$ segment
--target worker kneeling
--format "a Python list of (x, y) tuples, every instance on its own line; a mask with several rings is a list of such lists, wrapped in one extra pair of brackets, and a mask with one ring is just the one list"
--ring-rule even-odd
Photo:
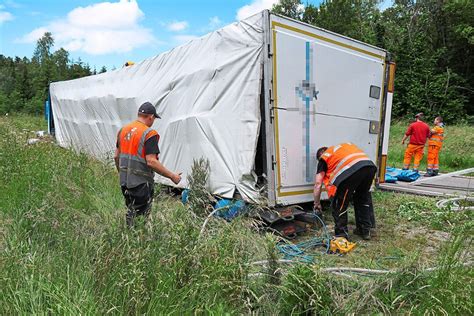
[(335, 235), (348, 238), (348, 219), (347, 210), (349, 202), (352, 197), (355, 211), (356, 225), (354, 233), (360, 235), (363, 239), (368, 240), (371, 238), (370, 230), (375, 227), (375, 219), (373, 214), (373, 209), (370, 189), (377, 169), (375, 165), (365, 153), (352, 143), (344, 143), (339, 145), (330, 147), (321, 147), (317, 152), (318, 166), (315, 178), (314, 193), (314, 209), (321, 211), (320, 199), (322, 184), (324, 183), (329, 197), (331, 201), (331, 208), (335, 223)]

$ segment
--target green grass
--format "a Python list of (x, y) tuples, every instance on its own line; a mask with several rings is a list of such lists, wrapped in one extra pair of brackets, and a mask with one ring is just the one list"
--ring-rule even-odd
[[(433, 199), (382, 192), (375, 192), (374, 199), (380, 236), (369, 242), (357, 240), (357, 249), (345, 256), (318, 254), (313, 265), (283, 266), (274, 261), (280, 257), (275, 247), (276, 237), (257, 232), (254, 221), (245, 217), (228, 222), (212, 218), (200, 240), (198, 236), (203, 220), (197, 209), (183, 205), (158, 187), (150, 221), (131, 231), (124, 227), (125, 208), (114, 167), (59, 147), (49, 137), (34, 145), (26, 145), (26, 140), (34, 135), (33, 131), (45, 128), (42, 118), (20, 117), (0, 118), (0, 244), (1, 255), (0, 266), (0, 314), (165, 314), (292, 314), (383, 314), (431, 313), (468, 314), (474, 308), (471, 297), (472, 269), (456, 267), (455, 263), (473, 260), (469, 250), (472, 242), (472, 212), (459, 217), (452, 214), (432, 220), (436, 213)], [(351, 279), (322, 273), (320, 267), (349, 266), (372, 268), (398, 268), (401, 272), (377, 278), (356, 277)], [(267, 259), (271, 262), (268, 268), (250, 265), (254, 261)], [(427, 266), (442, 266), (440, 271), (422, 273), (420, 269)], [(252, 277), (252, 273), (263, 273), (263, 277)], [(332, 223), (327, 209), (326, 218)], [(350, 220), (354, 222), (352, 209)]]
[[(474, 126), (470, 125), (448, 126), (445, 127), (445, 138), (443, 146), (440, 152), (440, 172), (450, 172), (474, 167)], [(408, 122), (392, 122), (390, 133), (388, 159), (387, 166), (392, 166), (400, 168), (403, 166), (403, 159), (406, 146), (401, 145), (401, 141), (409, 124)], [(427, 150), (425, 147), (425, 154), (420, 166), (420, 170), (426, 169)]]

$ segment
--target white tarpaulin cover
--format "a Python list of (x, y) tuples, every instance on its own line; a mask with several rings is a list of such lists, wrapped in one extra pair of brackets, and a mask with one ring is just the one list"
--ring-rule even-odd
[[(260, 120), (259, 101), (263, 44), (263, 19), (261, 13), (250, 18), (230, 25), (172, 50), (126, 68), (70, 81), (51, 83), (50, 90), (56, 136), (60, 145), (85, 152), (101, 159), (111, 158), (115, 148), (117, 131), (124, 125), (136, 119), (138, 106), (147, 101), (155, 105), (162, 118), (155, 121), (154, 127), (160, 135), (160, 161), (171, 170), (184, 173), (179, 187), (187, 187), (186, 176), (190, 173), (193, 160), (202, 157), (209, 158), (211, 168), (210, 185), (213, 193), (231, 198), (236, 188), (245, 200), (254, 200), (259, 197), (255, 187), (255, 179), (251, 176), (254, 164)], [(157, 176), (157, 182), (171, 184), (169, 180)]]

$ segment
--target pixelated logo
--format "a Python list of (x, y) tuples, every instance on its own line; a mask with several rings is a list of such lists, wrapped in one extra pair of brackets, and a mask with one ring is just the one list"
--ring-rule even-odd
[(133, 136), (136, 132), (137, 128), (136, 127), (132, 128), (125, 136), (125, 139), (128, 141), (130, 141), (132, 137), (132, 134)]
[(314, 170), (314, 165), (316, 161), (315, 157), (315, 153), (311, 154), (311, 131), (310, 116), (316, 112), (315, 109), (311, 110), (311, 105), (315, 106), (315, 102), (318, 98), (319, 91), (316, 88), (313, 76), (313, 59), (314, 51), (310, 41), (305, 42), (305, 79), (299, 81), (295, 89), (298, 106), (302, 115), (303, 140), (302, 138), (303, 152), (303, 175), (307, 183), (311, 183), (313, 180), (312, 170)]

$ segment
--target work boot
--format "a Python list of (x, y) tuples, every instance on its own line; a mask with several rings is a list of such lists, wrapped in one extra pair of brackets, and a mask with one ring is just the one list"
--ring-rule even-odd
[(430, 177), (434, 176), (433, 170), (431, 169), (427, 169), (427, 170), (424, 176), (426, 177)]
[(439, 171), (440, 170), (436, 169), (434, 170), (433, 171), (433, 176), (437, 176), (439, 172)]
[(376, 228), (371, 228), (370, 231), (370, 236), (373, 237), (377, 237), (378, 235)]
[(366, 240), (370, 240), (371, 238), (371, 233), (372, 229), (369, 231), (363, 232), (360, 228), (356, 227), (353, 231), (354, 234), (359, 236), (363, 238), (362, 239)]

